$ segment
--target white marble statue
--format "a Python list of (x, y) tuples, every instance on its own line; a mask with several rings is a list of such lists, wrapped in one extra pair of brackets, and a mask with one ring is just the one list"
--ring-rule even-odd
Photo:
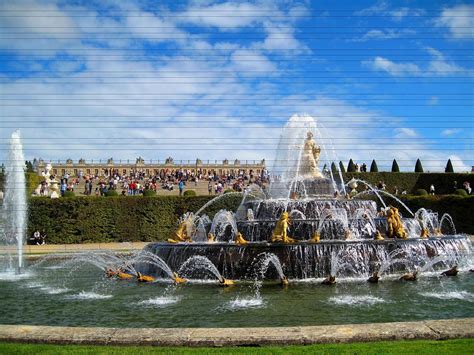
[(318, 167), (321, 149), (316, 143), (313, 138), (313, 133), (308, 130), (306, 139), (304, 144), (302, 153), (301, 157), (300, 174), (305, 178), (324, 178)]

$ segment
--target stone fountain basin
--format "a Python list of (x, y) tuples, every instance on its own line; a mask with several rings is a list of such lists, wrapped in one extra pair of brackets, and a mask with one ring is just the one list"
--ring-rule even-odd
[[(337, 272), (337, 277), (348, 276), (363, 276), (371, 273), (387, 260), (389, 254), (397, 254), (413, 261), (412, 269), (421, 260), (426, 261), (444, 253), (449, 249), (457, 257), (468, 257), (471, 252), (470, 239), (464, 235), (451, 235), (426, 239), (413, 238), (404, 240), (398, 239), (389, 239), (380, 241), (370, 240), (323, 240), (319, 243), (299, 242), (291, 244), (260, 242), (251, 242), (245, 246), (241, 246), (234, 243), (201, 243), (197, 242), (172, 244), (166, 243), (150, 243), (144, 248), (163, 259), (173, 271), (179, 271), (184, 262), (191, 257), (198, 255), (208, 258), (225, 278), (236, 279), (254, 279), (258, 274), (259, 268), (258, 261), (262, 259), (265, 253), (270, 253), (276, 255), (280, 262), (284, 273), (290, 279), (300, 279), (326, 277), (334, 268), (334, 264), (338, 259), (341, 266)], [(397, 263), (387, 268), (388, 273), (404, 272), (411, 265)], [(270, 267), (264, 279), (273, 279), (278, 278), (275, 267)], [(146, 265), (143, 271), (152, 274), (159, 274), (159, 270), (155, 269), (153, 265)], [(209, 273), (210, 278), (214, 277)]]

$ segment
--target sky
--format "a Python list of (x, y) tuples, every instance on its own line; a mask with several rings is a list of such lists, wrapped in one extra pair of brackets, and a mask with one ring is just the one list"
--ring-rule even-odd
[(21, 129), (26, 158), (106, 160), (110, 158), (134, 161), (139, 155), (149, 161), (163, 160), (170, 156), (177, 160), (266, 159), (268, 166), (273, 162), (281, 128), (292, 114), (308, 114), (316, 118), (323, 137), (319, 143), (334, 151), (338, 160), (370, 163), (375, 158), (380, 170), (390, 169), (394, 157), (403, 171), (413, 171), (416, 159), (420, 158), (426, 171), (442, 171), (450, 158), (456, 171), (471, 171), (474, 133), (473, 104), (474, 6), (467, 1), (233, 1), (16, 1), (0, 2), (0, 161), (7, 165), (8, 138), (14, 129)]

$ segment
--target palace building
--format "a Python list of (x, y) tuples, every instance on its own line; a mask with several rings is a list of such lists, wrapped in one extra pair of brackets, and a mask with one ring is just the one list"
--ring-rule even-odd
[(153, 176), (172, 171), (181, 170), (206, 176), (211, 174), (220, 176), (229, 174), (232, 175), (261, 174), (265, 168), (265, 159), (259, 160), (244, 160), (242, 161), (237, 159), (232, 162), (226, 159), (221, 161), (215, 160), (209, 160), (205, 161), (198, 159), (194, 161), (190, 160), (184, 160), (174, 161), (172, 157), (165, 160), (150, 160), (146, 161), (140, 157), (133, 161), (128, 160), (120, 160), (116, 161), (111, 158), (106, 160), (93, 160), (87, 161), (81, 158), (75, 163), (71, 158), (64, 161), (46, 161), (42, 159), (36, 160), (34, 164), (39, 175), (45, 170), (46, 164), (50, 163), (52, 166), (52, 174), (62, 176), (67, 173), (71, 176), (81, 176), (85, 175), (104, 176), (116, 173), (120, 175), (128, 175), (134, 172), (139, 172), (144, 173), (148, 176)]

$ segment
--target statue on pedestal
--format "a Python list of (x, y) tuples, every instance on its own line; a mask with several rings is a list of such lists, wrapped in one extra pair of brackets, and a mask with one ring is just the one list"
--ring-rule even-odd
[(306, 139), (304, 144), (302, 153), (301, 158), (300, 175), (304, 177), (315, 178), (324, 178), (318, 167), (321, 149), (316, 143), (313, 138), (313, 133), (308, 130)]

